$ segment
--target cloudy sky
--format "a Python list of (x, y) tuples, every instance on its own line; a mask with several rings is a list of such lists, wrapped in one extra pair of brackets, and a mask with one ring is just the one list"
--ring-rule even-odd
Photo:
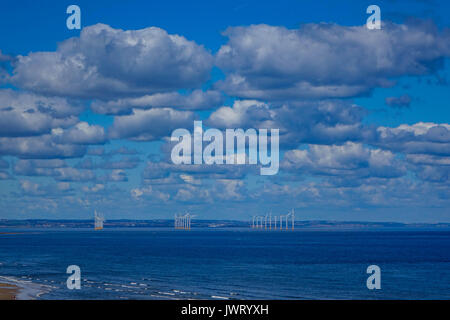
[[(382, 30), (366, 29), (366, 9), (373, 1), (243, 1), (76, 1), (81, 9), (82, 30), (68, 30), (66, 8), (72, 1), (3, 1), (0, 15), (0, 218), (91, 218), (95, 208), (108, 218), (137, 219), (171, 218), (174, 214), (189, 211), (200, 219), (248, 219), (255, 214), (279, 214), (295, 207), (297, 219), (318, 219), (416, 222), (450, 222), (450, 90), (450, 6), (447, 1), (380, 1)], [(273, 176), (261, 176), (255, 165), (176, 165), (171, 162), (170, 134), (179, 127), (192, 131), (194, 120), (202, 120), (206, 127), (221, 129), (233, 128), (280, 129), (280, 172)]]

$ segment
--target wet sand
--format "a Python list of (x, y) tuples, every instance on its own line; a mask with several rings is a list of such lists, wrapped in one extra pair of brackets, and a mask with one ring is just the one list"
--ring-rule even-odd
[(17, 295), (19, 291), (19, 289), (17, 286), (5, 283), (0, 283), (0, 300), (15, 300)]

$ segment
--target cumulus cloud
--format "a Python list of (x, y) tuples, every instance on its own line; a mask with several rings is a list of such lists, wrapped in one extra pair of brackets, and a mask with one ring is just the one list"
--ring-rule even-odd
[(426, 154), (446, 156), (450, 156), (450, 125), (444, 123), (442, 124), (420, 122), (412, 125), (404, 124), (394, 128), (381, 126), (377, 128), (377, 138), (371, 143), (383, 148), (397, 152), (401, 152), (409, 154)]
[(59, 168), (55, 169), (57, 176), (54, 178), (61, 181), (63, 181), (86, 182), (95, 180), (96, 177), (94, 172), (90, 170), (80, 170), (75, 168), (69, 167), (65, 167), (63, 168)]
[(124, 98), (116, 100), (106, 101), (97, 100), (92, 103), (91, 107), (94, 112), (102, 114), (110, 114), (117, 115), (130, 114), (134, 108), (139, 108), (143, 109), (169, 107), (184, 110), (199, 110), (212, 109), (218, 106), (223, 102), (223, 98), (222, 94), (216, 91), (209, 91), (195, 90), (188, 94), (181, 94), (177, 92), (163, 93), (159, 93), (151, 95), (147, 95), (135, 98)]
[(137, 167), (140, 163), (140, 158), (136, 157), (125, 157), (118, 160), (109, 160), (101, 162), (95, 162), (90, 158), (85, 158), (74, 167), (81, 169), (91, 169), (89, 170), (98, 169), (110, 170), (127, 169), (133, 169)]
[(435, 182), (440, 182), (442, 183), (450, 181), (450, 166), (420, 166), (416, 169), (416, 173), (419, 178), (426, 181)]
[(116, 169), (118, 170), (114, 170), (105, 176), (100, 178), (100, 180), (102, 180), (114, 182), (121, 182), (128, 181), (128, 179), (127, 175), (125, 171), (120, 169)]
[(96, 184), (91, 187), (87, 186), (83, 186), (82, 190), (85, 192), (92, 193), (97, 193), (103, 191), (105, 189), (105, 185), (103, 184)]
[(405, 108), (409, 107), (412, 99), (411, 98), (408, 94), (404, 94), (404, 95), (397, 97), (387, 97), (385, 100), (386, 104), (391, 107), (396, 108)]
[(66, 183), (48, 184), (44, 184), (27, 180), (20, 180), (20, 189), (23, 195), (29, 196), (58, 198), (64, 195), (64, 196), (70, 194), (68, 193), (73, 191), (70, 184)]
[[(153, 183), (157, 180), (166, 184), (177, 184), (181, 182), (186, 182), (186, 176), (190, 176), (194, 179), (243, 179), (248, 173), (257, 173), (258, 167), (255, 165), (205, 165), (201, 165), (191, 164), (193, 165), (180, 164), (176, 165), (172, 163), (162, 162), (156, 162), (148, 161), (143, 171), (142, 176), (143, 181), (147, 183)], [(177, 174), (177, 178), (175, 176), (170, 174)]]
[(106, 136), (103, 127), (98, 125), (90, 125), (85, 122), (79, 122), (74, 126), (67, 129), (56, 128), (52, 130), (52, 134), (55, 141), (59, 143), (74, 144), (103, 144), (106, 140)]
[(431, 155), (423, 154), (409, 154), (406, 156), (406, 160), (414, 164), (429, 165), (439, 165), (450, 166), (450, 157), (443, 157)]
[(273, 118), (276, 112), (271, 111), (268, 104), (254, 100), (236, 100), (232, 107), (224, 106), (219, 108), (211, 114), (207, 122), (207, 124), (213, 127), (225, 129), (228, 128), (237, 128), (260, 127), (266, 126), (271, 127), (273, 126)]
[(41, 190), (40, 185), (31, 181), (27, 180), (22, 180), (24, 181), (20, 181), (20, 185), (23, 192), (30, 195), (42, 195), (46, 193), (45, 191)]
[(105, 151), (104, 147), (91, 147), (87, 150), (86, 154), (88, 155), (97, 156), (103, 156), (105, 153)]
[(15, 156), (20, 158), (37, 159), (71, 158), (82, 157), (86, 152), (86, 146), (82, 145), (68, 144), (59, 144), (54, 141), (51, 135), (42, 135), (44, 136), (29, 137), (0, 138), (0, 155), (8, 155)]
[(236, 100), (232, 107), (225, 106), (220, 108), (211, 114), (205, 124), (223, 129), (230, 128), (264, 128), (280, 130), (280, 146), (294, 148), (301, 143), (315, 143), (326, 144), (344, 142), (349, 140), (354, 141), (363, 141), (372, 137), (375, 133), (374, 128), (363, 125), (361, 121), (366, 112), (363, 108), (345, 101), (341, 101), (291, 102), (278, 107), (253, 100)]
[(122, 116), (115, 116), (113, 125), (109, 128), (109, 137), (112, 139), (127, 139), (145, 141), (158, 140), (165, 137), (170, 136), (174, 129), (192, 127), (195, 115), (191, 112), (174, 110), (170, 108), (161, 108), (145, 110), (135, 109), (133, 114)]
[(113, 170), (122, 169), (131, 169), (135, 168), (139, 165), (140, 161), (140, 158), (136, 157), (125, 157), (119, 160), (113, 161), (112, 160), (103, 162), (98, 165), (99, 168), (106, 169), (115, 169)]
[(44, 94), (86, 98), (110, 98), (131, 95), (138, 95), (199, 87), (209, 76), (213, 61), (212, 56), (201, 46), (178, 35), (171, 35), (159, 28), (153, 27), (137, 30), (126, 30), (116, 29), (104, 24), (97, 24), (85, 28), (81, 31), (80, 36), (68, 39), (59, 44), (56, 52), (33, 52), (26, 56), (17, 56), (11, 82), (19, 87)]
[(417, 177), (425, 181), (444, 183), (450, 181), (450, 156), (441, 156), (426, 154), (407, 154), (405, 158), (411, 165), (410, 167), (411, 171), (415, 172)]
[(406, 172), (406, 168), (400, 161), (396, 159), (394, 154), (388, 151), (364, 147), (362, 144), (348, 142), (342, 145), (309, 145), (308, 149), (287, 151), (282, 162), (281, 167), (290, 171), (313, 174), (337, 176), (362, 177), (374, 177), (389, 178), (403, 176)]
[[(60, 127), (52, 128), (50, 134), (45, 134), (33, 136), (7, 137), (0, 137), (0, 155), (7, 155), (16, 156), (20, 158), (34, 158), (38, 159), (61, 158), (71, 158), (84, 156), (86, 152), (86, 146), (94, 144), (102, 144), (106, 142), (106, 135), (102, 126), (94, 125), (90, 125), (85, 122), (79, 122), (69, 127)], [(31, 118), (30, 123), (32, 128), (32, 123), (37, 119)]]
[[(215, 203), (219, 201), (241, 201), (246, 199), (248, 195), (245, 181), (239, 177), (235, 179), (224, 176), (218, 177), (214, 181), (202, 179), (206, 177), (202, 174), (192, 172), (189, 174), (181, 173), (183, 174), (170, 173), (170, 175), (164, 178), (156, 178), (156, 175), (152, 175), (150, 180), (144, 180), (142, 187), (131, 190), (132, 197), (136, 199), (141, 199), (145, 198), (160, 201), (162, 200), (166, 202), (170, 200), (174, 203), (178, 202), (185, 203), (193, 203), (198, 204), (203, 203)], [(195, 170), (199, 171), (199, 167)]]
[(60, 127), (52, 129), (50, 134), (44, 134), (39, 136), (23, 137), (0, 137), (0, 155), (9, 155), (21, 158), (52, 159), (50, 158), (74, 158), (84, 156), (86, 152), (86, 145), (104, 143), (106, 140), (106, 135), (103, 127), (95, 125), (90, 125), (85, 122), (80, 122), (69, 128), (62, 128)]
[[(79, 163), (74, 167), (69, 167), (65, 161), (59, 159), (37, 160), (20, 160), (15, 163), (13, 167), (14, 174), (24, 176), (42, 176), (51, 177), (58, 181), (87, 182), (100, 182), (104, 183), (109, 182), (119, 182), (128, 180), (126, 173), (123, 169), (134, 169), (139, 163), (139, 158), (125, 158), (118, 161), (108, 161), (96, 164), (92, 162), (92, 160), (88, 158)], [(96, 169), (112, 170), (101, 176), (96, 176)]]
[(31, 176), (53, 176), (57, 175), (56, 168), (63, 168), (67, 166), (66, 161), (59, 159), (51, 159), (47, 160), (20, 160), (15, 163), (13, 167), (14, 172), (16, 175)]
[(154, 190), (151, 185), (139, 188), (135, 188), (130, 191), (131, 196), (136, 200), (140, 200), (143, 196), (146, 197), (150, 197), (154, 199), (159, 202), (163, 201), (164, 202), (168, 201), (171, 197), (171, 195), (167, 193), (158, 190)]
[(135, 155), (139, 153), (136, 149), (129, 148), (125, 146), (123, 146), (116, 149), (114, 149), (108, 152), (106, 155), (110, 156), (113, 155)]
[(68, 127), (78, 122), (78, 114), (83, 110), (79, 104), (69, 103), (65, 98), (45, 97), (33, 94), (10, 90), (11, 89), (0, 89), (0, 136), (5, 137), (16, 137), (31, 136), (50, 133), (51, 129), (58, 127)]
[(87, 155), (103, 157), (110, 157), (116, 155), (135, 155), (139, 153), (136, 149), (131, 148), (124, 146), (120, 147), (116, 149), (113, 149), (109, 151), (106, 151), (104, 147), (99, 147), (91, 146), (87, 151)]
[(222, 179), (218, 180), (217, 189), (221, 191), (216, 193), (218, 197), (224, 200), (242, 200), (246, 199), (247, 192), (246, 191), (244, 182), (242, 180), (230, 179)]
[(333, 24), (308, 24), (296, 29), (264, 25), (254, 25), (247, 27), (230, 27), (223, 34), (229, 38), (228, 43), (222, 46), (216, 56), (216, 64), (226, 72), (227, 78), (217, 86), (234, 96), (252, 99), (267, 100), (285, 100), (301, 98), (332, 98), (356, 96), (367, 92), (374, 87), (383, 87), (393, 85), (391, 79), (403, 75), (420, 75), (432, 73), (442, 67), (443, 58), (450, 56), (450, 32), (446, 30), (440, 33), (432, 23), (417, 23), (405, 25), (384, 23), (383, 28), (374, 32), (363, 26), (350, 27)]
[(28, 176), (44, 176), (51, 177), (58, 181), (71, 182), (88, 182), (96, 180), (96, 176), (93, 170), (84, 170), (67, 166), (65, 161), (57, 159), (53, 159), (49, 160), (19, 160), (13, 167), (15, 175)]

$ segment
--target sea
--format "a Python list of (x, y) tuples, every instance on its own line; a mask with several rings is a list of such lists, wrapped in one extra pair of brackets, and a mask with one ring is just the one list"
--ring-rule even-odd
[[(450, 299), (450, 230), (371, 230), (319, 231), (297, 230), (271, 231), (240, 228), (210, 228), (186, 230), (175, 230), (163, 228), (120, 228), (97, 231), (85, 229), (22, 229), (2, 228), (0, 236), (0, 281), (15, 284), (22, 288), (19, 299), (266, 299)], [(79, 266), (81, 273), (81, 289), (71, 289), (67, 288), (67, 268), (71, 265)], [(381, 288), (369, 290), (366, 283), (369, 276), (366, 269), (371, 265), (379, 265)]]

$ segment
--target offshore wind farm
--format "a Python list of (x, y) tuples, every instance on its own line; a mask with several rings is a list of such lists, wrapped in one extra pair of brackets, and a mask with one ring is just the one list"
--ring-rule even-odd
[(181, 215), (175, 214), (174, 223), (174, 227), (175, 229), (190, 230), (191, 228), (191, 216), (189, 213), (185, 213), (187, 214)]
[[(287, 214), (283, 215), (272, 215), (272, 211), (264, 216), (252, 216), (250, 227), (253, 229), (266, 230), (285, 230), (295, 230), (295, 210), (291, 209)], [(188, 213), (183, 214), (174, 214), (174, 229), (181, 230), (191, 230), (192, 219), (195, 215)], [(103, 215), (94, 210), (94, 230), (102, 230), (105, 219)], [(221, 225), (216, 223), (214, 226), (219, 226)]]
[[(293, 231), (295, 228), (295, 211), (293, 208), (290, 212), (285, 215), (272, 215), (272, 211), (264, 216), (253, 216), (252, 219), (251, 229), (257, 229), (272, 230), (272, 224), (273, 226), (273, 230), (287, 230), (289, 229), (289, 221), (290, 223), (290, 227)], [(283, 222), (284, 224), (284, 229), (283, 228)]]

